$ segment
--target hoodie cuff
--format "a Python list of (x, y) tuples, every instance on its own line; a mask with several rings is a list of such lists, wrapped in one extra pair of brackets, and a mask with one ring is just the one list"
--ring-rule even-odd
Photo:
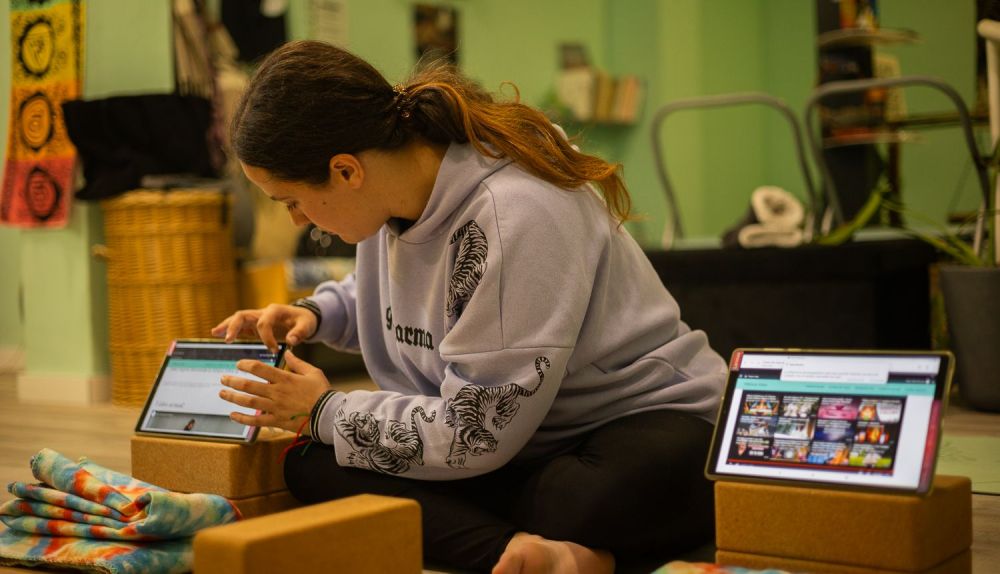
[(319, 332), (320, 326), (322, 323), (322, 313), (317, 303), (307, 298), (299, 298), (291, 304), (292, 306), (304, 308), (313, 313), (316, 319), (316, 326), (312, 334), (306, 339), (310, 338)]
[(342, 395), (343, 393), (332, 389), (324, 392), (316, 402), (310, 412), (310, 435), (313, 441), (324, 442), (321, 438), (319, 432), (320, 428), (318, 422), (323, 411), (329, 401), (336, 395)]

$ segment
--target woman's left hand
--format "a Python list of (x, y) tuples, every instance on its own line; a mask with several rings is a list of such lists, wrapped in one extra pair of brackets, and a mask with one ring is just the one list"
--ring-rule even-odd
[(242, 360), (237, 363), (237, 368), (268, 381), (264, 383), (236, 376), (223, 376), (220, 382), (228, 388), (220, 391), (220, 397), (234, 404), (260, 411), (256, 416), (233, 412), (229, 418), (239, 423), (260, 427), (265, 426), (277, 427), (295, 432), (302, 428), (304, 434), (308, 435), (308, 425), (303, 426), (313, 406), (323, 393), (329, 389), (329, 384), (322, 370), (298, 358), (288, 348), (284, 355), (288, 371), (253, 360)]

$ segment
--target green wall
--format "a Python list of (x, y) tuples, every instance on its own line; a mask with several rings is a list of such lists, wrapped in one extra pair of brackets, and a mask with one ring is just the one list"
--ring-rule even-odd
[(4, 269), (4, 277), (0, 279), (0, 347), (22, 346), (23, 341), (23, 326), (21, 308), (21, 296), (19, 276), (20, 262), (20, 232), (14, 229), (0, 228), (0, 268)]
[[(646, 245), (657, 242), (667, 210), (654, 169), (649, 144), (651, 115), (658, 105), (680, 98), (744, 91), (762, 91), (783, 99), (800, 119), (817, 77), (815, 2), (802, 0), (650, 0), (628, 3), (630, 10), (621, 9), (622, 3), (609, 3), (609, 60), (613, 70), (624, 72), (630, 63), (651, 79), (646, 115), (617, 148), (638, 208), (650, 216), (631, 229)], [(788, 125), (778, 113), (765, 108), (741, 107), (724, 110), (678, 112), (667, 120), (662, 133), (664, 149), (688, 237), (716, 237), (743, 215), (751, 192), (758, 185), (780, 185), (805, 200), (807, 195)], [(970, 108), (974, 102), (974, 39), (975, 12), (973, 0), (885, 0), (880, 2), (882, 26), (914, 29), (923, 38), (918, 44), (881, 48), (900, 57), (902, 73), (936, 75), (957, 88)], [(954, 128), (922, 131), (922, 143), (902, 146), (903, 198), (913, 210), (942, 223), (948, 211), (976, 209), (980, 197), (961, 133)], [(947, 99), (923, 88), (905, 92), (910, 112), (949, 111)], [(632, 31), (655, 34), (654, 43)]]
[[(599, 65), (605, 65), (606, 28), (604, 21), (606, 0), (493, 0), (483, 1), (431, 2), (456, 7), (459, 12), (459, 58), (462, 69), (489, 90), (498, 90), (501, 82), (510, 81), (517, 83), (524, 101), (538, 104), (550, 89), (557, 69), (557, 46), (564, 42), (581, 42), (587, 46), (592, 59)], [(365, 0), (349, 2), (349, 49), (374, 64), (392, 83), (406, 78), (415, 62), (412, 35), (412, 3), (398, 0)], [(290, 33), (295, 39), (308, 37), (308, 13), (305, 0), (291, 0)]]
[[(763, 91), (783, 99), (804, 126), (803, 109), (817, 79), (817, 54), (814, 48), (816, 35), (815, 1), (789, 0), (766, 0), (761, 4), (764, 11), (760, 29), (762, 37)], [(802, 171), (797, 160), (793, 137), (788, 123), (775, 112), (769, 112), (765, 116), (763, 139), (765, 150), (763, 167), (765, 184), (781, 186), (805, 202), (809, 199)], [(818, 179), (813, 178), (819, 192)], [(807, 147), (805, 153), (812, 158)]]
[[(65, 229), (14, 230), (5, 227), (0, 232), (0, 263), (15, 271), (0, 276), (1, 344), (22, 344), (26, 352), (27, 372), (91, 376), (108, 372), (106, 289), (103, 265), (91, 256), (90, 247), (102, 239), (98, 205), (75, 202), (69, 224)], [(169, 20), (170, 15), (168, 2), (132, 2), (125, 0), (100, 0), (86, 3), (86, 43), (84, 97), (93, 99), (115, 94), (171, 91), (173, 85)], [(0, 59), (0, 93), (8, 95), (10, 88), (10, 56)], [(0, 5), (1, 43), (9, 47), (9, 3)], [(0, 151), (6, 152), (8, 100), (4, 97), (4, 120), (0, 125)], [(23, 325), (18, 310), (18, 293), (23, 297)]]
[[(643, 244), (658, 245), (667, 213), (650, 148), (650, 119), (658, 106), (674, 99), (738, 91), (763, 91), (785, 99), (799, 116), (816, 79), (814, 0), (453, 0), (460, 13), (460, 61), (464, 70), (491, 90), (507, 79), (517, 84), (526, 103), (540, 104), (550, 91), (557, 69), (557, 45), (571, 41), (586, 44), (592, 61), (615, 74), (637, 73), (646, 79), (647, 104), (638, 124), (630, 127), (565, 126), (580, 135), (583, 148), (622, 162), (640, 219), (629, 227)], [(28, 370), (98, 373), (106, 370), (104, 268), (89, 255), (90, 246), (100, 241), (100, 214), (96, 206), (77, 203), (70, 227), (63, 230), (18, 230), (0, 227), (0, 265), (10, 272), (0, 275), (0, 346), (22, 344), (28, 349)], [(744, 213), (753, 187), (774, 183), (804, 197), (804, 189), (786, 124), (771, 110), (745, 107), (727, 111), (683, 112), (671, 117), (662, 135), (688, 236), (715, 238)], [(173, 87), (168, 1), (91, 0), (87, 5), (86, 98), (98, 98), (113, 94), (168, 91)], [(900, 57), (903, 72), (941, 75), (972, 102), (974, 3), (970, 0), (881, 0), (883, 25), (913, 28), (925, 38), (921, 44), (890, 49)], [(968, 165), (958, 134), (951, 129), (926, 132), (927, 143), (905, 146), (903, 153), (904, 198), (916, 209), (942, 219), (947, 207), (974, 208), (978, 199), (970, 176), (963, 186), (956, 185)], [(404, 0), (351, 0), (348, 7), (349, 48), (376, 65), (393, 82), (405, 77), (413, 65), (411, 2)], [(291, 0), (290, 27), (293, 38), (308, 36), (306, 0)], [(928, 111), (942, 107), (943, 98), (914, 89), (906, 94), (911, 111)], [(9, 60), (0, 58), (0, 94), (9, 93)], [(6, 147), (7, 100), (0, 105), (0, 151)], [(9, 3), (0, 3), (0, 22), (8, 22)], [(9, 46), (9, 29), (2, 25), (0, 44)], [(19, 297), (24, 298), (22, 324)]]
[[(638, 124), (628, 127), (566, 125), (568, 131), (579, 135), (584, 149), (623, 163), (639, 220), (628, 226), (643, 244), (658, 245), (668, 210), (650, 149), (651, 119), (658, 106), (674, 99), (733, 92), (762, 91), (784, 99), (799, 118), (817, 77), (815, 2), (811, 0), (587, 0), (575, 2), (510, 0), (449, 3), (460, 10), (460, 60), (464, 71), (493, 90), (504, 80), (516, 81), (526, 102), (539, 104), (549, 90), (556, 72), (556, 48), (561, 41), (580, 41), (587, 45), (593, 62), (615, 74), (635, 73), (647, 79), (647, 104)], [(746, 212), (751, 191), (759, 185), (780, 185), (806, 201), (807, 194), (787, 122), (774, 110), (752, 106), (720, 110), (680, 112), (668, 118), (661, 135), (687, 236), (716, 238)], [(968, 102), (972, 101), (974, 3), (970, 0), (883, 0), (882, 26), (913, 28), (924, 38), (919, 45), (886, 49), (900, 57), (903, 73), (938, 75), (957, 87)], [(904, 198), (916, 209), (942, 221), (949, 206), (975, 208), (977, 198), (971, 176), (962, 187), (956, 185), (969, 165), (957, 130), (940, 130), (926, 135), (924, 144), (903, 147)], [(349, 3), (350, 48), (377, 66), (391, 80), (403, 79), (412, 64), (410, 4), (396, 0), (372, 0)], [(917, 90), (906, 93), (912, 111), (939, 109), (946, 102)], [(295, 37), (307, 37), (305, 0), (293, 0), (292, 30)]]
[[(884, 50), (898, 56), (903, 74), (936, 76), (951, 84), (971, 109), (975, 104), (975, 3), (971, 0), (880, 0), (883, 26), (911, 28), (920, 34), (922, 42), (912, 45), (888, 47)], [(973, 211), (979, 207), (981, 197), (964, 138), (957, 128), (921, 130), (922, 143), (904, 144), (901, 154), (902, 198), (914, 212), (943, 223), (948, 211)], [(910, 88), (904, 92), (909, 113), (954, 111), (949, 100), (938, 92), (923, 88)]]
[[(0, 347), (14, 347), (23, 345), (23, 324), (21, 308), (21, 287), (20, 276), (21, 256), (20, 252), (21, 230), (7, 227), (0, 227), (0, 267), (3, 271), (0, 275)], [(10, 105), (10, 55), (0, 56), (0, 150), (6, 150), (9, 111)], [(4, 2), (0, 4), (0, 44), (9, 55), (10, 37), (9, 14), (9, 3)]]

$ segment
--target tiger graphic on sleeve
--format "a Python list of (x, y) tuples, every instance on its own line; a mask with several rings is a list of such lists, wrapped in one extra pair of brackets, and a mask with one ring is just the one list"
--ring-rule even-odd
[(457, 318), (473, 295), (485, 272), (487, 265), (488, 242), (482, 230), (474, 220), (470, 220), (453, 233), (448, 245), (459, 243), (458, 252), (456, 258), (447, 293), (446, 308), (446, 316)]
[(348, 463), (353, 466), (387, 474), (398, 474), (408, 471), (412, 465), (423, 466), (423, 442), (419, 433), (418, 417), (426, 423), (433, 422), (437, 413), (433, 410), (428, 417), (422, 407), (418, 406), (411, 410), (411, 419), (409, 428), (401, 421), (389, 420), (385, 426), (385, 433), (388, 445), (383, 441), (378, 422), (371, 413), (354, 412), (347, 414), (342, 410), (337, 413), (336, 430), (351, 446), (353, 450), (348, 455)]
[(491, 407), (496, 411), (491, 420), (492, 426), (497, 430), (501, 430), (509, 423), (519, 410), (518, 398), (533, 396), (544, 382), (545, 376), (542, 366), (547, 370), (551, 365), (547, 357), (542, 356), (535, 358), (535, 367), (539, 382), (531, 391), (513, 383), (496, 387), (483, 387), (472, 384), (465, 385), (448, 401), (445, 414), (445, 423), (456, 430), (446, 461), (448, 465), (454, 468), (465, 468), (467, 455), (475, 456), (495, 452), (499, 446), (495, 435), (486, 428), (486, 411)]

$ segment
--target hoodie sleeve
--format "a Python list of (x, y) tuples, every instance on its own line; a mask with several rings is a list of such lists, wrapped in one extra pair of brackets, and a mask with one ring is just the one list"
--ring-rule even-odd
[(314, 440), (335, 446), (338, 464), (423, 480), (452, 480), (483, 474), (499, 468), (515, 456), (530, 439), (546, 414), (558, 389), (568, 353), (564, 351), (557, 356), (545, 349), (518, 349), (470, 358), (468, 364), (477, 365), (477, 374), (483, 371), (501, 371), (508, 383), (495, 386), (484, 386), (459, 373), (456, 363), (448, 366), (441, 397), (404, 395), (386, 391), (330, 392), (317, 403), (311, 429)]
[[(335, 446), (338, 464), (419, 479), (441, 480), (464, 478), (496, 470), (514, 458), (530, 441), (549, 414), (564, 377), (589, 305), (595, 271), (603, 253), (602, 244), (608, 237), (593, 230), (608, 222), (587, 220), (578, 203), (585, 199), (560, 190), (560, 196), (510, 197), (521, 212), (503, 221), (489, 210), (471, 214), (455, 229), (447, 256), (452, 260), (444, 314), (451, 327), (437, 348), (446, 364), (438, 396), (408, 395), (387, 391), (332, 393), (322, 398), (311, 423), (313, 439)], [(496, 211), (509, 214), (502, 204)]]
[(342, 281), (327, 281), (320, 284), (308, 299), (314, 302), (319, 308), (321, 320), (316, 332), (310, 337), (309, 342), (322, 342), (339, 351), (360, 353), (357, 322), (356, 283), (355, 273), (352, 273)]

